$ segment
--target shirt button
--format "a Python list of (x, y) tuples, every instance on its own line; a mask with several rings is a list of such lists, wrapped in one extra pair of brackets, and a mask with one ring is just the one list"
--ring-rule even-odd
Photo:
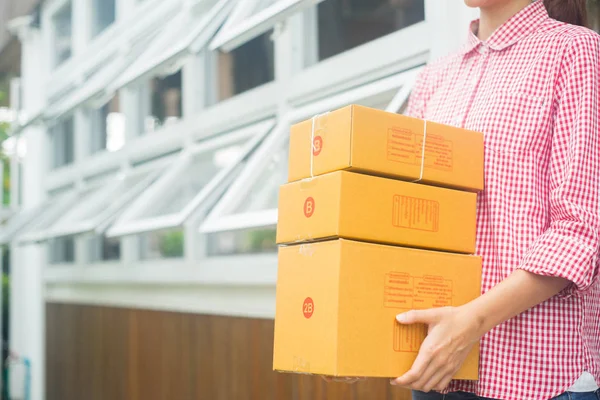
[(481, 54), (486, 54), (488, 52), (489, 48), (485, 45), (481, 45), (478, 50), (479, 50), (480, 55)]

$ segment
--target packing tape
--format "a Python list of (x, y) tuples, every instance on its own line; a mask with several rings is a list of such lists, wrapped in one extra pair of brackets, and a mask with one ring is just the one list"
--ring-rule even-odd
[(419, 178), (411, 182), (413, 183), (417, 183), (421, 181), (422, 181), (424, 175), (425, 161), (425, 154), (427, 139), (427, 120), (424, 120), (424, 134), (422, 147), (421, 162), (420, 173)]
[(312, 257), (314, 253), (314, 251), (313, 246), (309, 243), (305, 243), (300, 245), (298, 251), (300, 255), (307, 257)]

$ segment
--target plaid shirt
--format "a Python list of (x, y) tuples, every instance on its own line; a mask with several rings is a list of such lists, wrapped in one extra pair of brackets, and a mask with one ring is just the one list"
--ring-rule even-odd
[(564, 24), (549, 18), (542, 1), (536, 1), (506, 22), (486, 42), (482, 42), (471, 32), (467, 45), (459, 52), (428, 65), (421, 74), (411, 97), (407, 113), (413, 116), (482, 132), (485, 136), (485, 189), (478, 199), (477, 250), (484, 260), (483, 293), (506, 278), (517, 268), (537, 274), (565, 278), (574, 283), (562, 293), (494, 329), (483, 338), (481, 344), (480, 378), (478, 382), (453, 382), (448, 390), (471, 391), (483, 397), (502, 399), (548, 399), (566, 391), (587, 370), (600, 383), (600, 281), (598, 277), (598, 259), (600, 216), (600, 134), (599, 130), (600, 86), (600, 36), (587, 29)]

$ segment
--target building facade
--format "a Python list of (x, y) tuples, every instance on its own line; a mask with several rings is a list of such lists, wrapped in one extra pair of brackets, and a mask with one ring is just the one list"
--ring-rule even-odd
[(22, 46), (20, 117), (12, 129), (24, 150), (14, 157), (13, 197), (21, 209), (0, 231), (0, 244), (10, 249), (12, 290), (10, 348), (32, 362), (32, 399), (157, 399), (334, 398), (379, 393), (400, 398), (406, 394), (390, 392), (385, 381), (355, 387), (325, 386), (319, 380), (273, 374), (270, 368), (277, 263), (275, 241), (278, 186), (286, 181), (287, 135), (290, 124), (351, 103), (402, 113), (416, 75), (424, 64), (458, 47), (465, 38), (467, 24), (476, 14), (459, 0), (93, 0), (45, 0), (39, 10), (39, 24), (25, 24), (17, 30)]

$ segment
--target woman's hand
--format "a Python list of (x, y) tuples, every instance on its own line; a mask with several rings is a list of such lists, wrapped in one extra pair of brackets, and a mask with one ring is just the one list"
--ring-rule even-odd
[(475, 316), (463, 307), (448, 307), (442, 308), (408, 312), (397, 316), (398, 323), (407, 325), (421, 323), (428, 326), (428, 334), (421, 346), (417, 357), (411, 369), (402, 376), (391, 381), (391, 384), (425, 392), (433, 390), (440, 391), (446, 388), (455, 374), (461, 367), (470, 351), (482, 335), (480, 331), (481, 327)]

